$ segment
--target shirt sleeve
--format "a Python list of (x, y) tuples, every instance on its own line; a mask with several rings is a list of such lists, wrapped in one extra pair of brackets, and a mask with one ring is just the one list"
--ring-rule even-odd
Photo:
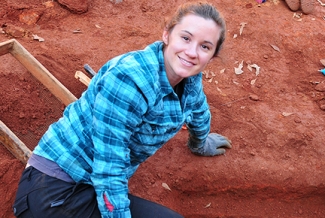
[(194, 149), (198, 149), (204, 146), (205, 141), (210, 131), (211, 115), (209, 107), (205, 93), (204, 93), (202, 84), (201, 77), (198, 76), (196, 83), (195, 90), (198, 93), (195, 93), (195, 103), (192, 109), (192, 117), (191, 122), (187, 123), (188, 129), (190, 135), (188, 140), (192, 140), (193, 143), (190, 144), (196, 148)]
[(128, 168), (130, 165), (130, 151), (128, 147), (128, 143), (133, 130), (138, 123), (141, 122), (141, 110), (138, 106), (146, 105), (134, 82), (125, 74), (112, 73), (107, 73), (94, 84), (96, 90), (93, 113), (93, 130), (92, 139), (94, 147), (94, 155), (91, 178), (94, 187), (96, 192), (99, 209), (103, 217), (120, 217), (118, 218), (130, 217), (128, 193)]

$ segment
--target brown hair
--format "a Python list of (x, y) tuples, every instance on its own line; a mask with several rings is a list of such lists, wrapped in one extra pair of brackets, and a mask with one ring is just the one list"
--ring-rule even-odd
[(192, 14), (197, 15), (203, 18), (213, 20), (221, 29), (220, 37), (217, 43), (216, 49), (213, 56), (217, 56), (220, 50), (225, 39), (226, 25), (224, 20), (221, 16), (220, 14), (215, 7), (211, 4), (204, 2), (189, 2), (179, 6), (177, 10), (174, 14), (169, 20), (170, 21), (165, 22), (165, 27), (168, 32), (171, 32), (175, 26), (176, 25), (181, 22), (181, 21), (185, 15)]

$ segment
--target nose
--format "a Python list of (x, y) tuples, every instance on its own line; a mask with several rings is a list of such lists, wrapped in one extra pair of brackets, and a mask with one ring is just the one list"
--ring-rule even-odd
[(197, 45), (196, 47), (195, 43), (190, 43), (185, 51), (185, 53), (188, 57), (192, 58), (196, 58), (197, 56)]

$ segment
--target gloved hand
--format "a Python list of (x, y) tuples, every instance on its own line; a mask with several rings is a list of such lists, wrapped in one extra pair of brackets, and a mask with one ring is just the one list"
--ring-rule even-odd
[(205, 143), (201, 146), (196, 140), (191, 137), (190, 137), (188, 142), (188, 146), (192, 152), (198, 155), (205, 156), (212, 156), (221, 155), (225, 153), (227, 151), (223, 148), (231, 148), (231, 141), (227, 138), (219, 134), (215, 133), (210, 133), (206, 139)]

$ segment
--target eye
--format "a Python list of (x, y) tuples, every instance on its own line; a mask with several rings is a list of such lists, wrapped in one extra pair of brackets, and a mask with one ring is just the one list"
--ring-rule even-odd
[(189, 37), (185, 36), (182, 36), (182, 37), (185, 41), (189, 41)]
[(205, 50), (210, 50), (210, 47), (205, 45), (200, 46)]

